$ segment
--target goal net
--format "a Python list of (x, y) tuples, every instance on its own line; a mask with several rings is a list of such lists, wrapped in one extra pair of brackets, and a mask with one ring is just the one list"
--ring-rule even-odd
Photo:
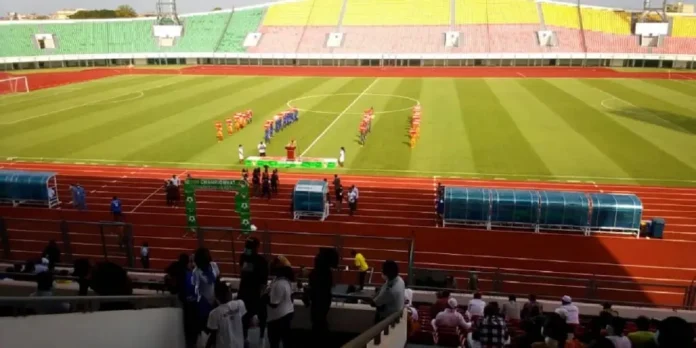
[(19, 77), (8, 77), (0, 78), (0, 95), (5, 94), (24, 93), (29, 92), (28, 79), (24, 76)]

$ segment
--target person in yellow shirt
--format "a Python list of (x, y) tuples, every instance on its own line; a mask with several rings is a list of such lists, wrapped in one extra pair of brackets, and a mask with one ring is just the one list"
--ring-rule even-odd
[(355, 250), (351, 250), (351, 254), (354, 258), (354, 266), (358, 269), (359, 273), (359, 286), (358, 290), (363, 290), (367, 273), (369, 267), (364, 256), (360, 253)]

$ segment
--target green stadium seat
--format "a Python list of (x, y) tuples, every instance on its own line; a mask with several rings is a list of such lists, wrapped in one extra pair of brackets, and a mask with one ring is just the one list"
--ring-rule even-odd
[(244, 52), (245, 50), (243, 43), (248, 33), (257, 31), (258, 28), (264, 16), (264, 9), (253, 9), (233, 13), (231, 20), (225, 31), (217, 49), (220, 52)]

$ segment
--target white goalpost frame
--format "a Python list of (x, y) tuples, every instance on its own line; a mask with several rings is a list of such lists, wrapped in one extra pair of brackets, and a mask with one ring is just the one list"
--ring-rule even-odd
[(11, 94), (14, 93), (25, 93), (29, 92), (28, 80), (26, 76), (18, 76), (12, 77), (0, 78), (0, 90), (2, 90), (2, 86), (6, 84), (10, 86), (9, 90)]

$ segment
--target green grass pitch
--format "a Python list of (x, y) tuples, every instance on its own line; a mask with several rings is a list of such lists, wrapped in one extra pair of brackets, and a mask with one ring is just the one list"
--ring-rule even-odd
[[(284, 156), (283, 148), (292, 138), (298, 141), (298, 152), (309, 157), (337, 157), (341, 145), (347, 149), (346, 167), (336, 172), (367, 174), (445, 176), (512, 179), (582, 181), (685, 185), (696, 183), (696, 81), (617, 79), (536, 79), (360, 78), (140, 75), (127, 75), (12, 96), (0, 96), (0, 159), (123, 164), (202, 168), (236, 168), (238, 143), (244, 145), (247, 155), (256, 155), (256, 146), (263, 136), (262, 121), (287, 108), (288, 101), (302, 110), (300, 120), (273, 138), (268, 155)], [(254, 111), (255, 123), (218, 144), (213, 123), (246, 108)], [(415, 149), (409, 149), (407, 132), (410, 109), (418, 101), (423, 107), (421, 138)], [(364, 148), (357, 143), (357, 130), (362, 111), (372, 106), (378, 113)]]

